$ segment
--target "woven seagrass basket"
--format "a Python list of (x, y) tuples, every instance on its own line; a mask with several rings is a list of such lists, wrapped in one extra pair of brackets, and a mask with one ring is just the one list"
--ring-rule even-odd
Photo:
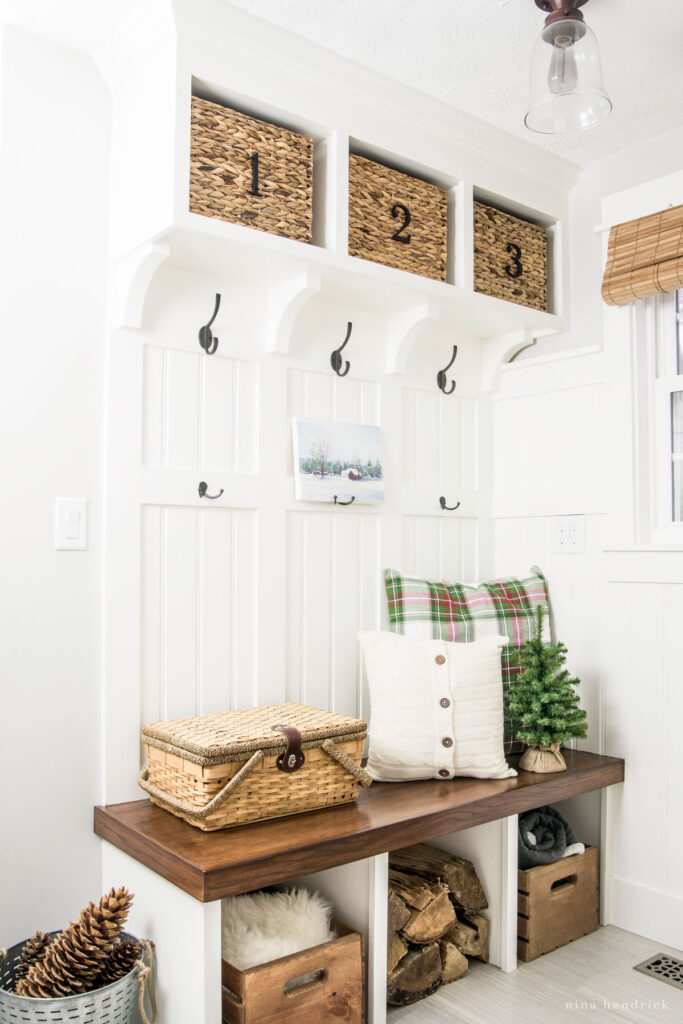
[(544, 228), (481, 203), (474, 202), (474, 290), (525, 306), (546, 311), (548, 307), (547, 233)]
[(311, 242), (312, 223), (313, 142), (309, 137), (251, 117), (221, 105), (193, 96), (191, 110), (190, 191), (190, 212), (245, 225), (305, 242)]
[(352, 153), (349, 159), (349, 235), (348, 250), (350, 255), (442, 281), (446, 281), (447, 253), (447, 193), (435, 185)]
[(290, 703), (145, 725), (141, 731), (149, 763), (137, 781), (155, 803), (196, 827), (209, 831), (302, 812), (357, 799), (358, 785), (370, 786), (371, 776), (360, 766), (367, 726), (366, 722), (314, 708)]
[[(90, 992), (65, 997), (44, 999), (19, 996), (14, 993), (15, 973), (25, 942), (18, 943), (0, 955), (0, 1024), (140, 1024), (152, 1024), (156, 1019), (156, 1008), (151, 977), (153, 954), (153, 944), (145, 940), (139, 940), (143, 946), (143, 959), (135, 964), (132, 970), (122, 978), (111, 984)], [(151, 1022), (145, 1010), (145, 989), (148, 984), (151, 1009)], [(132, 935), (122, 932), (121, 939), (136, 939)]]

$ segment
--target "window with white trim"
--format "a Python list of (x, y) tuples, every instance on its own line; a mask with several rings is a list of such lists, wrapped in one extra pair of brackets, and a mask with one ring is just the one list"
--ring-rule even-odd
[(656, 532), (662, 537), (683, 542), (683, 289), (657, 297), (654, 301), (655, 311), (656, 375), (654, 391), (654, 424), (655, 502)]

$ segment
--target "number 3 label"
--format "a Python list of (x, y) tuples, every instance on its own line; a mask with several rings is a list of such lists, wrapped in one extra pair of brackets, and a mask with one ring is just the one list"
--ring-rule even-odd
[(523, 272), (523, 267), (521, 261), (521, 248), (515, 244), (511, 243), (506, 246), (506, 251), (512, 255), (512, 265), (509, 264), (505, 266), (505, 270), (508, 276), (515, 278), (519, 278)]

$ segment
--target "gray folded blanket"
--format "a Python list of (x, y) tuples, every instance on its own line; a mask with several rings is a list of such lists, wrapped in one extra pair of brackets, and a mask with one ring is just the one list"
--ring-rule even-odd
[(550, 864), (564, 857), (585, 852), (585, 846), (577, 838), (572, 828), (560, 813), (551, 806), (544, 806), (519, 816), (518, 861), (519, 869), (523, 870), (540, 865)]

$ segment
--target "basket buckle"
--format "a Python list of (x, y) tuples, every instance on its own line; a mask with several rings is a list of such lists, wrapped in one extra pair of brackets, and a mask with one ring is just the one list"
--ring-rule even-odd
[(285, 752), (278, 757), (276, 762), (278, 770), (288, 773), (292, 773), (301, 768), (305, 761), (305, 756), (301, 748), (301, 736), (299, 732), (295, 727), (280, 724), (271, 727), (273, 730), (283, 733), (287, 738), (288, 743)]

